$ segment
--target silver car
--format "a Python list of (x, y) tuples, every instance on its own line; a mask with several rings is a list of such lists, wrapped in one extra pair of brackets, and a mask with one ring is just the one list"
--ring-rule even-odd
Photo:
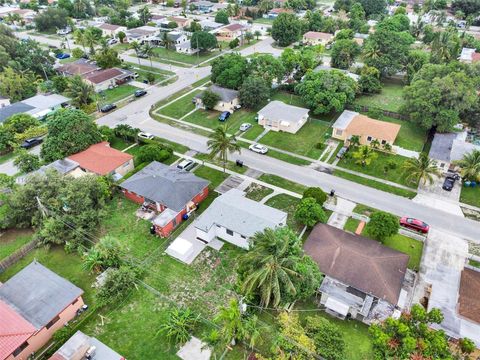
[(268, 152), (268, 148), (262, 145), (258, 144), (253, 144), (249, 146), (249, 149), (254, 152), (261, 154), (266, 154)]
[(246, 131), (252, 127), (252, 124), (248, 123), (245, 123), (241, 124), (241, 125), (239, 129), (241, 130), (239, 131)]

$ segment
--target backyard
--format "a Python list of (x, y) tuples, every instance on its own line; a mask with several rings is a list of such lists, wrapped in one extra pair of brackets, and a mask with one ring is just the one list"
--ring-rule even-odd
[(421, 128), (416, 124), (413, 123), (406, 120), (401, 120), (381, 115), (378, 119), (388, 122), (395, 123), (401, 125), (401, 127), (394, 144), (403, 148), (414, 151), (421, 152), (427, 139), (427, 131)]
[(0, 260), (4, 259), (16, 251), (29, 242), (33, 239), (33, 231), (29, 229), (12, 229), (4, 232), (0, 233)]
[(356, 98), (354, 104), (373, 108), (377, 108), (393, 112), (399, 112), (400, 108), (403, 103), (402, 93), (403, 91), (403, 85), (397, 82), (387, 81), (383, 85), (383, 87), (380, 93), (371, 95), (362, 95)]
[(299, 224), (294, 220), (294, 216), (295, 210), (300, 200), (299, 198), (296, 198), (286, 194), (278, 194), (267, 200), (265, 204), (267, 205), (285, 212), (288, 214), (287, 221), (287, 225), (298, 232), (300, 232), (304, 225)]

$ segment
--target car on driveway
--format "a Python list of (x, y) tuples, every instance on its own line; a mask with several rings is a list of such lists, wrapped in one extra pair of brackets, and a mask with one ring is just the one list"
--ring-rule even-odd
[(136, 90), (134, 94), (134, 96), (138, 98), (139, 97), (141, 97), (147, 94), (147, 91), (142, 89), (143, 90)]
[(349, 148), (347, 146), (343, 146), (339, 151), (336, 156), (339, 159), (343, 158), (343, 156), (347, 153)]
[(243, 123), (242, 125), (241, 123), (240, 130), (241, 131), (246, 131), (252, 127), (252, 124), (248, 123)]
[(37, 137), (35, 138), (26, 139), (21, 145), (21, 148), (25, 149), (29, 149), (42, 143), (44, 139), (40, 138)]
[(262, 154), (266, 154), (268, 152), (268, 148), (265, 146), (258, 144), (253, 144), (249, 146), (249, 150), (250, 150), (257, 153)]
[(105, 113), (110, 111), (118, 107), (114, 104), (108, 104), (103, 106), (102, 106), (100, 110), (101, 112)]
[(118, 40), (114, 38), (112, 38), (107, 41), (108, 45), (114, 45), (114, 44), (118, 43)]
[(400, 226), (419, 232), (426, 234), (428, 233), (429, 229), (429, 225), (424, 222), (420, 220), (408, 217), (405, 216), (400, 219)]
[(230, 112), (226, 111), (225, 111), (220, 114), (218, 120), (219, 118), (219, 121), (223, 122), (227, 120), (230, 116)]
[(154, 135), (150, 133), (146, 132), (139, 132), (137, 135), (138, 137), (143, 139), (152, 140), (154, 137)]
[(57, 53), (59, 54), (55, 55), (56, 58), (61, 60), (64, 59), (70, 58), (70, 54), (66, 53)]
[(442, 187), (443, 190), (450, 191), (453, 189), (455, 182), (455, 178), (448, 176), (444, 179), (444, 181)]
[(178, 164), (177, 167), (177, 168), (182, 170), (189, 171), (195, 166), (195, 162), (192, 160), (184, 160)]

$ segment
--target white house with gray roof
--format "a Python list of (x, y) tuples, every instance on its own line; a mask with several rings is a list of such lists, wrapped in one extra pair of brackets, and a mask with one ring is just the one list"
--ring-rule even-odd
[(267, 228), (273, 228), (285, 226), (287, 219), (287, 213), (259, 203), (245, 197), (243, 192), (237, 189), (232, 189), (216, 198), (213, 202), (201, 215), (195, 222), (196, 238), (208, 244), (217, 237), (245, 249), (249, 249), (249, 240), (255, 233), (263, 231)]
[(97, 339), (89, 336), (78, 330), (73, 336), (58, 349), (50, 359), (51, 360), (74, 360), (78, 359), (101, 360), (125, 360), (125, 358)]
[(429, 153), (429, 157), (434, 160), (435, 160), (437, 167), (445, 171), (449, 169), (455, 170), (455, 162), (462, 159), (464, 155), (468, 154), (476, 150), (480, 151), (480, 144), (477, 144), (467, 141), (468, 135), (467, 131), (461, 131), (463, 132), (443, 133), (435, 133)]
[[(236, 106), (239, 105), (239, 91), (221, 87), (216, 85), (213, 85), (208, 88), (208, 90), (216, 94), (219, 98), (218, 102), (213, 109), (221, 112), (228, 111), (233, 114)], [(196, 101), (196, 106), (200, 108), (204, 108), (202, 98), (203, 92), (195, 97)]]
[(288, 132), (294, 134), (307, 122), (308, 118), (309, 109), (308, 109), (286, 104), (280, 101), (276, 100), (268, 104), (258, 112), (258, 124), (263, 126), (265, 129)]

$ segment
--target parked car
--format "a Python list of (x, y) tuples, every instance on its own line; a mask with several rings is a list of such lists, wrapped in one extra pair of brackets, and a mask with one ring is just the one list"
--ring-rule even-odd
[(243, 123), (242, 125), (241, 123), (240, 130), (241, 131), (246, 131), (252, 127), (252, 124), (248, 123)]
[(61, 60), (64, 59), (70, 58), (70, 54), (66, 53), (57, 53), (59, 54), (55, 55), (56, 58)]
[(138, 72), (134, 72), (132, 76), (134, 77), (132, 78), (136, 78), (135, 79), (139, 77), (139, 76)]
[(234, 106), (234, 110), (236, 111), (241, 109), (243, 107), (239, 104), (238, 104)]
[(63, 29), (59, 29), (57, 32), (58, 35), (66, 35), (72, 32), (72, 29), (69, 27), (67, 27)]
[(178, 164), (177, 167), (179, 169), (187, 171), (191, 170), (195, 165), (195, 162), (191, 160), (184, 160)]
[(150, 140), (154, 138), (154, 135), (147, 132), (140, 132), (136, 135), (140, 138)]
[(143, 96), (147, 94), (147, 91), (145, 90), (136, 90), (134, 94), (135, 97), (139, 97)]
[(230, 116), (230, 112), (226, 111), (225, 111), (220, 114), (218, 120), (219, 118), (219, 121), (223, 122), (227, 120)]
[(443, 190), (450, 191), (453, 189), (456, 180), (454, 177), (448, 176), (444, 179), (444, 181), (442, 187)]
[(343, 158), (343, 155), (344, 157), (345, 153), (347, 153), (349, 148), (346, 146), (345, 146), (341, 148), (337, 154), (336, 157), (339, 159)]
[(139, 53), (138, 56), (140, 58), (144, 58), (144, 59), (148, 58), (148, 55), (144, 53)]
[(268, 152), (268, 148), (262, 145), (258, 144), (253, 144), (249, 146), (249, 150), (250, 150), (257, 153), (262, 154), (266, 154)]
[(107, 43), (109, 45), (113, 45), (119, 42), (118, 41), (118, 40), (114, 38), (112, 38), (108, 40)]
[(429, 225), (424, 222), (420, 220), (408, 217), (405, 216), (400, 219), (400, 226), (416, 231), (426, 234), (429, 230)]
[(21, 144), (21, 148), (25, 149), (29, 149), (42, 143), (44, 139), (36, 137), (38, 138), (33, 138), (27, 139)]
[(118, 107), (114, 104), (108, 104), (101, 107), (100, 111), (104, 113), (108, 112)]

